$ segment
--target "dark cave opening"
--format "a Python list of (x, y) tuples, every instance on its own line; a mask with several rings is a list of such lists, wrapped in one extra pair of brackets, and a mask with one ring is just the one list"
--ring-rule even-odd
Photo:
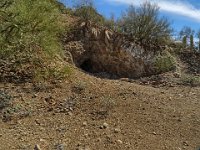
[(100, 65), (95, 64), (92, 60), (88, 58), (89, 59), (84, 60), (79, 66), (82, 70), (90, 74), (91, 75), (101, 78), (113, 79), (117, 79), (119, 78), (116, 74), (110, 73), (104, 70), (105, 69), (98, 66)]
[(93, 69), (93, 65), (91, 60), (90, 59), (86, 59), (80, 66), (80, 68), (87, 72), (91, 73), (95, 73)]

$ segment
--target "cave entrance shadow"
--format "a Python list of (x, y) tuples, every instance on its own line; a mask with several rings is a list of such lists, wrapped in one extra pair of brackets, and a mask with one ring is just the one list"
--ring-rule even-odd
[(93, 69), (93, 65), (91, 60), (89, 59), (88, 59), (84, 61), (80, 66), (81, 69), (87, 72), (91, 73), (95, 73)]
[(95, 66), (91, 59), (86, 59), (86, 60), (81, 63), (83, 64), (80, 64), (80, 68), (86, 73), (88, 74), (99, 78), (109, 79), (113, 80), (111, 79), (115, 80), (120, 78), (117, 76), (117, 75), (106, 72), (101, 70), (97, 71), (97, 69), (95, 69)]

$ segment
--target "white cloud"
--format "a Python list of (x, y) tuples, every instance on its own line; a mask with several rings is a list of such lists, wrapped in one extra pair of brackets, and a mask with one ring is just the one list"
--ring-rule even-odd
[(106, 0), (112, 2), (116, 2), (124, 4), (132, 4), (137, 6), (146, 1), (151, 1), (149, 2), (157, 3), (160, 8), (160, 10), (172, 13), (183, 16), (190, 18), (196, 21), (200, 22), (200, 9), (195, 8), (193, 5), (185, 1), (175, 0), (143, 0)]

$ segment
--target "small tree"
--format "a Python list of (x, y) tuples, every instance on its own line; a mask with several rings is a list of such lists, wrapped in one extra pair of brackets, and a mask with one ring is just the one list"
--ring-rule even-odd
[(124, 32), (144, 44), (150, 44), (148, 45), (154, 44), (158, 45), (163, 44), (168, 40), (172, 31), (171, 27), (170, 29), (170, 24), (167, 19), (159, 17), (159, 8), (157, 5), (149, 3), (150, 2), (144, 2), (139, 8), (132, 6), (130, 6), (128, 10), (123, 14), (121, 18), (118, 22), (120, 23), (121, 31)]

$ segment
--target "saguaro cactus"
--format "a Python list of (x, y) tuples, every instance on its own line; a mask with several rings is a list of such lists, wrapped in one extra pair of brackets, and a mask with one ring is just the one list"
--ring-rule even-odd
[(184, 36), (182, 40), (183, 46), (185, 49), (187, 45), (187, 36)]
[(194, 39), (193, 35), (190, 35), (190, 49), (193, 50), (194, 48)]

